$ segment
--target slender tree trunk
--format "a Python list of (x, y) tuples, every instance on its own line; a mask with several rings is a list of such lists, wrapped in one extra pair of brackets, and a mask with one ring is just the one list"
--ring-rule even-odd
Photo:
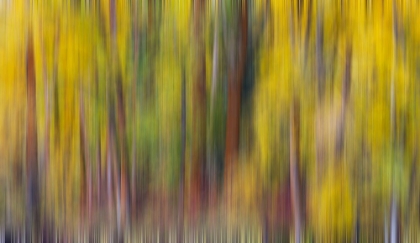
[(81, 185), (82, 186), (81, 191), (82, 206), (83, 210), (81, 211), (87, 212), (87, 220), (89, 225), (91, 221), (92, 197), (92, 192), (91, 165), (88, 144), (87, 136), (85, 115), (84, 104), (83, 92), (84, 91), (80, 90), (79, 102), (80, 108), (79, 107), (80, 131), (80, 144), (82, 164), (83, 177)]
[(112, 177), (113, 179), (112, 172), (112, 149), (113, 147), (111, 143), (112, 140), (111, 135), (110, 121), (108, 121), (107, 127), (107, 131), (106, 152), (106, 170), (107, 190), (107, 195), (108, 213), (109, 221), (113, 220), (112, 219), (113, 210), (112, 187)]
[(313, 0), (309, 0), (309, 3), (307, 15), (307, 22), (305, 34), (305, 40), (304, 55), (305, 59), (303, 60), (308, 60), (308, 55), (310, 32), (311, 32), (312, 16), (312, 8)]
[(299, 144), (300, 134), (300, 124), (299, 104), (296, 99), (292, 104), (290, 111), (290, 145), (289, 143), (290, 151), (290, 179), (292, 202), (295, 236), (295, 242), (301, 242), (302, 226), (302, 210), (300, 194), (301, 195), (300, 189), (299, 172), (299, 160), (300, 148)]
[(179, 243), (184, 241), (184, 202), (185, 180), (185, 172), (186, 138), (186, 86), (185, 71), (185, 67), (183, 67), (182, 76), (181, 99), (181, 160), (179, 194), (179, 198), (178, 205), (179, 207), (178, 212), (179, 210), (178, 234), (179, 238), (178, 239)]
[[(410, 218), (411, 220), (410, 214), (413, 202), (412, 201), (415, 194), (416, 188), (415, 190), (416, 186), (417, 170), (417, 161), (418, 157), (417, 150), (416, 148), (415, 151), (412, 162), (411, 166), (411, 170), (409, 182), (408, 196), (407, 205), (407, 210), (405, 214), (405, 224), (408, 225), (409, 223)], [(415, 147), (417, 147), (416, 144)]]
[(391, 204), (391, 209), (390, 232), (390, 243), (397, 243), (398, 241), (398, 211), (397, 207), (398, 207), (397, 201), (397, 197), (395, 194), (395, 190), (392, 195)]
[(213, 51), (213, 55), (212, 66), (213, 64), (212, 71), (212, 75), (211, 104), (211, 115), (213, 119), (213, 111), (214, 107), (216, 90), (217, 86), (218, 63), (219, 49), (219, 23), (218, 19), (219, 17), (218, 12), (219, 4), (219, 0), (215, 0), (215, 13), (214, 34)]
[(322, 102), (324, 98), (325, 94), (325, 71), (324, 56), (323, 52), (324, 38), (324, 24), (323, 11), (322, 7), (319, 7), (320, 11), (317, 13), (316, 32), (316, 71), (317, 75), (318, 93), (318, 100)]
[[(117, 27), (116, 17), (116, 4), (115, 0), (110, 0), (111, 42), (111, 53), (112, 77), (116, 84), (116, 93), (117, 117), (117, 123), (118, 129), (117, 136), (119, 156), (118, 161), (119, 161), (117, 170), (120, 174), (116, 177), (117, 181), (117, 217), (118, 231), (120, 234), (123, 227), (124, 227), (128, 211), (128, 192), (127, 165), (126, 126), (126, 121), (123, 89), (121, 73), (119, 69), (118, 59), (117, 32), (116, 25)], [(113, 106), (109, 109), (115, 109)]]
[(351, 72), (352, 52), (352, 48), (350, 44), (347, 49), (345, 64), (345, 72), (343, 80), (342, 89), (342, 103), (340, 116), (338, 120), (338, 128), (335, 147), (335, 150), (337, 161), (340, 161), (337, 159), (341, 158), (344, 148), (344, 144), (345, 126), (347, 106), (350, 93), (351, 81)]
[(45, 131), (44, 150), (44, 169), (46, 169), (49, 163), (49, 159), (50, 153), (49, 154), (50, 134), (50, 95), (48, 78), (47, 67), (46, 59), (45, 54), (46, 56), (44, 45), (42, 44), (43, 48), (42, 53), (43, 71), (44, 85), (44, 89), (45, 111), (45, 122), (44, 127)]
[(147, 24), (148, 32), (150, 35), (153, 30), (154, 24), (153, 18), (154, 20), (154, 11), (153, 7), (154, 1), (152, 0), (147, 0), (148, 8), (148, 17)]
[[(395, 148), (397, 139), (396, 138), (396, 124), (395, 91), (395, 68), (397, 61), (396, 62), (397, 56), (397, 48), (399, 39), (398, 32), (398, 18), (396, 10), (396, 5), (394, 0), (393, 2), (393, 20), (394, 40), (393, 47), (394, 55), (394, 59), (392, 68), (391, 81), (390, 103), (391, 135), (391, 145), (393, 149)], [(399, 216), (398, 211), (398, 200), (395, 189), (395, 183), (396, 179), (394, 175), (392, 177), (392, 187), (390, 215), (390, 243), (397, 243), (398, 234), (398, 220)], [(393, 166), (395, 166), (395, 163), (401, 163), (397, 160), (395, 160)]]
[[(218, 73), (219, 63), (219, 20), (218, 22), (219, 14), (219, 0), (214, 0), (215, 4), (214, 23), (214, 38), (213, 47), (212, 74), (210, 106), (210, 134), (214, 134), (214, 110), (216, 95)], [(208, 162), (209, 187), (209, 208), (213, 208), (215, 206), (217, 199), (217, 165), (215, 153), (215, 143), (214, 139), (211, 135), (209, 141), (211, 141), (209, 148), (208, 155), (209, 153), (207, 164)]]
[(225, 159), (225, 182), (228, 190), (228, 194), (230, 194), (230, 181), (238, 158), (239, 146), (240, 119), (241, 107), (241, 94), (245, 65), (247, 56), (248, 22), (248, 15), (247, 0), (241, 0), (241, 12), (238, 21), (239, 34), (237, 43), (239, 44), (238, 49), (233, 50), (233, 63), (230, 63), (228, 71), (228, 96), (226, 130)]
[[(100, 125), (98, 122), (97, 127), (97, 142), (95, 150), (96, 152), (96, 162), (97, 166), (96, 173), (96, 181), (97, 185), (96, 186), (96, 207), (99, 207), (98, 208), (102, 205), (103, 195), (102, 191), (103, 187), (102, 186), (106, 177), (104, 174), (102, 167), (102, 161), (101, 140), (101, 132)], [(96, 70), (95, 77), (95, 90), (96, 102), (99, 102), (98, 75)]]
[(386, 211), (388, 210), (383, 210), (385, 211), (384, 216), (384, 241), (385, 243), (389, 243), (390, 238), (389, 229), (388, 217), (388, 213)]
[[(38, 229), (39, 223), (39, 204), (38, 181), (38, 166), (37, 135), (36, 106), (36, 83), (35, 64), (33, 40), (32, 34), (30, 31), (28, 38), (26, 63), (27, 81), (27, 126), (26, 149), (26, 158), (27, 180), (26, 205), (27, 212), (26, 213), (27, 218), (26, 222), (29, 228), (28, 230), (31, 231), (33, 226)], [(36, 228), (34, 232), (37, 232)]]
[(132, 21), (133, 21), (134, 48), (134, 61), (133, 78), (132, 82), (133, 86), (132, 91), (132, 99), (133, 115), (132, 113), (133, 120), (132, 143), (132, 148), (131, 171), (131, 210), (134, 215), (136, 215), (136, 173), (137, 153), (136, 146), (137, 128), (136, 130), (137, 124), (137, 81), (137, 74), (139, 54), (139, 38), (138, 27), (137, 23), (138, 11), (138, 4), (137, 0), (133, 0), (133, 6), (134, 12)]
[[(316, 62), (317, 86), (318, 96), (316, 106), (317, 117), (315, 122), (315, 126), (317, 130), (316, 135), (315, 144), (316, 152), (317, 182), (319, 183), (321, 180), (321, 175), (324, 169), (325, 157), (325, 145), (320, 137), (320, 133), (322, 128), (322, 119), (321, 114), (324, 97), (325, 89), (325, 76), (323, 50), (323, 21), (322, 10), (317, 12), (316, 21)], [(318, 10), (322, 7), (318, 6)]]
[(128, 205), (128, 192), (129, 192), (128, 188), (127, 157), (128, 151), (127, 153), (126, 130), (126, 118), (125, 111), (124, 98), (122, 84), (122, 79), (120, 75), (117, 79), (117, 88), (118, 126), (119, 155), (120, 184), (121, 216), (121, 222), (123, 227), (127, 218), (127, 214), (129, 210)]
[(205, 11), (205, 0), (193, 0), (194, 8), (194, 35), (196, 43), (195, 58), (197, 64), (194, 75), (193, 94), (193, 135), (192, 162), (192, 173), (191, 204), (192, 215), (195, 219), (199, 212), (201, 204), (204, 200), (205, 191), (204, 182), (205, 182), (204, 173), (206, 153), (206, 76), (205, 55), (205, 51), (203, 35), (203, 22)]
[[(45, 47), (43, 38), (41, 37), (40, 42), (42, 46), (42, 63), (43, 69), (44, 89), (45, 122), (44, 125), (45, 134), (44, 139), (44, 159), (41, 165), (41, 173), (42, 173), (40, 177), (42, 181), (40, 181), (40, 194), (45, 195), (47, 187), (47, 178), (48, 168), (50, 157), (50, 147), (49, 149), (50, 141), (50, 112), (51, 114), (50, 105), (50, 93), (48, 73), (47, 67)], [(47, 226), (45, 220), (47, 217), (46, 203), (44, 203), (41, 209), (44, 220), (42, 227), (46, 234), (47, 232)], [(41, 21), (41, 28), (42, 30), (43, 21)], [(42, 37), (46, 38), (43, 35)]]

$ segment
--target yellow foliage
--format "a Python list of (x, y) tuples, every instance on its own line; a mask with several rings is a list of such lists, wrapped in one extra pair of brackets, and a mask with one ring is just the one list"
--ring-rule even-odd
[(309, 202), (310, 206), (310, 222), (321, 238), (333, 236), (339, 239), (344, 239), (345, 235), (350, 235), (352, 231), (354, 216), (354, 197), (352, 197), (349, 176), (344, 168), (338, 168), (334, 169), (330, 168), (322, 182), (322, 184), (319, 190), (315, 189), (311, 190)]

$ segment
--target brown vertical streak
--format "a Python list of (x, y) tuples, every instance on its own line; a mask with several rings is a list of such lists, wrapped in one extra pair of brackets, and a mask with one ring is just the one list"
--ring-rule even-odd
[(148, 23), (147, 21), (148, 27), (148, 31), (150, 35), (153, 28), (153, 21), (154, 23), (153, 18), (154, 20), (153, 12), (154, 14), (153, 9), (154, 11), (153, 6), (153, 0), (148, 0)]
[(26, 66), (27, 78), (27, 125), (26, 150), (27, 183), (27, 196), (26, 200), (27, 214), (28, 219), (27, 223), (32, 226), (32, 222), (35, 227), (40, 225), (36, 222), (39, 220), (38, 183), (38, 162), (37, 155), (38, 157), (37, 144), (37, 132), (36, 109), (36, 82), (34, 50), (32, 32), (29, 33), (27, 48)]
[(186, 146), (186, 88), (185, 71), (185, 67), (183, 67), (182, 74), (181, 100), (181, 159), (180, 180), (179, 197), (178, 201), (179, 205), (178, 204), (179, 210), (179, 236), (178, 241), (183, 243), (184, 239), (183, 235), (184, 229), (184, 208), (185, 174), (185, 168)]
[(195, 58), (197, 65), (194, 76), (193, 93), (193, 115), (194, 119), (193, 124), (194, 142), (192, 150), (192, 190), (191, 194), (192, 198), (192, 216), (195, 217), (198, 212), (199, 208), (204, 200), (204, 173), (206, 153), (206, 77), (205, 54), (205, 50), (203, 36), (203, 20), (205, 12), (205, 0), (194, 0), (194, 35), (196, 42)]
[(126, 118), (124, 101), (124, 97), (122, 83), (122, 79), (120, 74), (117, 79), (117, 90), (118, 124), (118, 136), (120, 156), (119, 161), (120, 159), (120, 190), (121, 196), (120, 194), (121, 202), (121, 217), (123, 225), (127, 215), (126, 215), (128, 208), (128, 193), (127, 164), (127, 160), (126, 155), (127, 157), (126, 134)]
[(81, 152), (82, 168), (82, 172), (84, 176), (82, 178), (81, 189), (82, 195), (81, 195), (83, 211), (87, 209), (88, 224), (90, 223), (91, 215), (92, 190), (90, 157), (89, 152), (87, 136), (86, 125), (84, 105), (83, 92), (81, 89), (79, 98), (80, 100), (79, 116), (80, 122), (80, 146)]
[(234, 52), (238, 60), (235, 60), (228, 70), (228, 105), (227, 110), (225, 156), (225, 179), (229, 179), (231, 175), (233, 167), (235, 167), (236, 161), (238, 156), (239, 144), (240, 115), (241, 105), (241, 94), (244, 71), (247, 55), (248, 17), (247, 0), (243, 0), (241, 5), (242, 9), (239, 21), (238, 20), (240, 31), (239, 48)]
[[(96, 123), (97, 129), (97, 138), (95, 150), (96, 154), (96, 166), (97, 164), (96, 173), (96, 191), (95, 193), (96, 197), (96, 201), (95, 203), (98, 208), (102, 203), (103, 202), (102, 197), (103, 197), (102, 190), (102, 186), (104, 175), (103, 177), (102, 161), (101, 140), (101, 131), (99, 123)], [(98, 75), (98, 70), (95, 70), (95, 97), (97, 103), (99, 98)]]

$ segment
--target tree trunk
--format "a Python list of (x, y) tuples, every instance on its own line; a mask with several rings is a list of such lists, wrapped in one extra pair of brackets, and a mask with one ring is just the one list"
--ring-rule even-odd
[(80, 122), (80, 146), (81, 152), (82, 168), (83, 174), (81, 186), (82, 186), (81, 191), (81, 196), (83, 212), (87, 212), (87, 217), (88, 225), (90, 224), (91, 218), (92, 194), (91, 165), (88, 144), (87, 138), (86, 123), (85, 117), (84, 104), (83, 92), (84, 91), (80, 90), (80, 98), (79, 96), (80, 102), (79, 114)]
[(137, 74), (139, 55), (139, 37), (137, 21), (138, 13), (138, 4), (137, 0), (133, 1), (134, 14), (133, 15), (133, 20), (134, 50), (134, 64), (132, 86), (133, 84), (132, 91), (132, 109), (133, 115), (132, 113), (133, 120), (132, 143), (132, 149), (131, 154), (132, 152), (131, 167), (131, 210), (134, 216), (136, 213), (136, 168), (137, 158), (136, 141), (137, 133), (136, 135), (137, 128), (136, 130), (137, 125), (136, 121), (137, 109)]
[(342, 89), (342, 101), (341, 112), (340, 116), (338, 120), (338, 128), (335, 147), (336, 158), (338, 159), (341, 158), (344, 148), (344, 144), (345, 126), (347, 106), (350, 93), (351, 81), (351, 72), (352, 52), (352, 48), (350, 44), (347, 49), (346, 57), (345, 72), (343, 80)]
[[(323, 51), (323, 16), (319, 16), (324, 12), (322, 10), (317, 13), (316, 20), (316, 73), (317, 79), (316, 77), (318, 95), (316, 109), (316, 113), (321, 114), (324, 97), (325, 89), (325, 73)], [(316, 154), (316, 165), (317, 183), (321, 182), (321, 175), (324, 169), (325, 157), (325, 145), (321, 140), (320, 135), (318, 130), (322, 127), (321, 120), (321, 115), (315, 120), (315, 126), (317, 130), (315, 142)], [(320, 7), (317, 8), (320, 9)]]
[(300, 124), (299, 104), (296, 99), (292, 104), (290, 111), (290, 145), (289, 143), (290, 151), (290, 178), (293, 213), (294, 222), (295, 238), (295, 242), (301, 242), (302, 220), (302, 211), (300, 193), (299, 168), (299, 160), (300, 148), (299, 144), (300, 134)]
[(36, 106), (36, 84), (35, 63), (33, 41), (32, 33), (30, 31), (28, 38), (26, 63), (27, 81), (27, 126), (26, 149), (26, 158), (27, 180), (26, 203), (26, 210), (27, 208), (26, 217), (27, 217), (26, 222), (31, 231), (33, 226), (37, 228), (39, 225), (39, 204), (38, 181), (38, 166), (37, 135)]
[(119, 73), (117, 80), (117, 94), (118, 132), (119, 157), (120, 182), (120, 186), (121, 214), (121, 221), (123, 227), (124, 225), (129, 211), (128, 204), (128, 184), (127, 161), (128, 163), (127, 157), (128, 151), (127, 153), (126, 130), (126, 117), (125, 112), (124, 97), (122, 85), (122, 79)]
[[(216, 96), (217, 82), (219, 66), (219, 21), (218, 23), (219, 11), (219, 0), (215, 0), (214, 27), (213, 57), (212, 64), (213, 65), (212, 70), (211, 94), (210, 101), (210, 134), (214, 134), (215, 125), (214, 124), (214, 113)], [(211, 145), (209, 146), (207, 166), (208, 170), (209, 182), (209, 208), (212, 209), (216, 205), (217, 197), (217, 171), (216, 150), (214, 137), (210, 136)]]
[(205, 191), (204, 181), (205, 183), (204, 173), (206, 153), (206, 76), (205, 55), (205, 51), (203, 35), (203, 20), (205, 12), (205, 0), (194, 0), (194, 35), (196, 42), (195, 59), (197, 64), (194, 75), (193, 94), (193, 137), (192, 160), (192, 173), (191, 204), (192, 216), (196, 217), (200, 209), (201, 203), (204, 201)]
[(109, 221), (112, 221), (113, 211), (113, 207), (112, 190), (113, 192), (112, 185), (112, 178), (113, 180), (112, 171), (112, 163), (113, 155), (112, 157), (113, 151), (113, 145), (111, 144), (113, 140), (112, 135), (111, 122), (109, 121), (110, 117), (108, 114), (107, 134), (106, 149), (106, 171), (107, 191), (107, 195), (108, 213)]
[(247, 0), (241, 0), (241, 13), (238, 20), (239, 35), (237, 37), (239, 41), (235, 42), (239, 44), (238, 49), (233, 50), (233, 63), (229, 63), (228, 74), (228, 96), (226, 130), (225, 159), (225, 183), (228, 190), (228, 194), (230, 194), (230, 181), (238, 158), (239, 146), (240, 119), (241, 107), (241, 93), (245, 66), (247, 55), (248, 24), (248, 17)]
[(186, 86), (185, 71), (185, 67), (183, 67), (182, 76), (181, 99), (181, 161), (180, 176), (179, 193), (178, 204), (179, 210), (178, 234), (179, 238), (178, 239), (179, 243), (184, 241), (184, 202), (185, 180), (185, 170), (186, 136)]
[[(116, 26), (117, 26), (116, 17), (116, 4), (115, 0), (110, 0), (110, 9), (111, 49), (111, 54), (112, 76), (116, 84), (116, 96), (109, 98), (116, 98), (117, 112), (117, 124), (118, 132), (117, 130), (118, 151), (117, 168), (118, 176), (116, 176), (117, 182), (116, 184), (117, 188), (117, 221), (118, 231), (120, 234), (125, 223), (128, 211), (128, 192), (127, 165), (126, 126), (126, 121), (123, 89), (122, 84), (122, 79), (118, 61), (117, 31)], [(111, 105), (110, 109), (115, 109), (115, 107)]]
[(212, 119), (213, 117), (213, 111), (214, 107), (216, 90), (217, 84), (218, 64), (219, 44), (219, 32), (218, 19), (218, 15), (219, 1), (215, 0), (215, 21), (214, 26), (215, 24), (214, 31), (213, 54), (213, 58), (212, 63), (213, 67), (212, 68), (212, 77), (211, 102), (211, 110), (210, 108)]
[(324, 24), (323, 11), (321, 8), (320, 10), (317, 14), (316, 31), (316, 71), (317, 75), (318, 93), (318, 100), (322, 102), (324, 98), (325, 94), (325, 71), (324, 56), (323, 52), (324, 38)]
[[(396, 101), (395, 100), (395, 71), (398, 41), (399, 41), (398, 30), (398, 17), (397, 15), (395, 1), (393, 1), (393, 21), (394, 41), (393, 46), (394, 56), (394, 60), (392, 68), (391, 81), (390, 103), (391, 135), (391, 145), (393, 149), (396, 147), (396, 109), (395, 105)], [(399, 218), (398, 209), (398, 199), (396, 193), (395, 184), (396, 179), (394, 174), (392, 177), (392, 184), (390, 216), (390, 243), (396, 243), (398, 240), (398, 222)], [(393, 160), (393, 168), (395, 165), (395, 163), (401, 163), (397, 160)], [(401, 166), (400, 164), (396, 166)]]
[(397, 197), (395, 193), (396, 192), (393, 192), (391, 202), (391, 215), (390, 226), (390, 243), (395, 243), (399, 242), (398, 237), (398, 213)]

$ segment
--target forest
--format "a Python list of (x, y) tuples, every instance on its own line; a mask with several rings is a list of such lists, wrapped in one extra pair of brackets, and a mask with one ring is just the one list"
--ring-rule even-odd
[(420, 177), (418, 173), (420, 141), (420, 102), (420, 36), (420, 2), (415, 0), (61, 0), (0, 0), (0, 237), (6, 242), (384, 242), (416, 242), (420, 236)]

